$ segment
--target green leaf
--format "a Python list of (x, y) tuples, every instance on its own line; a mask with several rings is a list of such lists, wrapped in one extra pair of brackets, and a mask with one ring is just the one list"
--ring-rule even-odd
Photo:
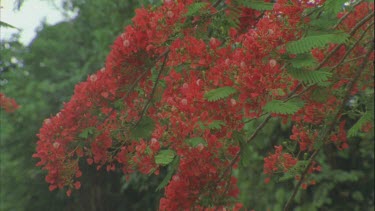
[(366, 105), (366, 113), (368, 113), (370, 121), (374, 121), (374, 112), (375, 108), (373, 107), (375, 107), (374, 103), (375, 99), (374, 101), (374, 95), (372, 91), (372, 95), (368, 96), (366, 96), (365, 107)]
[(132, 138), (139, 140), (140, 139), (147, 139), (151, 138), (152, 133), (154, 130), (155, 124), (153, 120), (150, 117), (144, 116), (138, 124), (130, 130), (130, 134)]
[(291, 68), (293, 69), (288, 70), (289, 74), (293, 76), (294, 78), (299, 80), (305, 83), (309, 84), (313, 84), (317, 83), (319, 85), (325, 85), (322, 83), (327, 82), (327, 81), (332, 75), (332, 73), (328, 72), (323, 69), (314, 71), (308, 71), (301, 69), (295, 69)]
[(94, 134), (94, 132), (96, 128), (94, 127), (89, 127), (85, 129), (77, 136), (84, 139), (87, 139), (89, 136), (90, 135)]
[(265, 105), (263, 109), (265, 112), (281, 114), (293, 114), (303, 107), (304, 106), (304, 102), (299, 100), (295, 100), (293, 99), (285, 102), (278, 100), (274, 100), (269, 102)]
[(225, 122), (219, 120), (215, 120), (210, 124), (209, 124), (208, 128), (212, 130), (220, 130), (222, 126), (225, 126)]
[(158, 191), (165, 187), (168, 184), (177, 168), (179, 163), (179, 157), (176, 156), (171, 164), (168, 169), (168, 173), (167, 174), (160, 184), (158, 186), (156, 189), (156, 191)]
[(299, 54), (303, 53), (310, 52), (310, 49), (323, 47), (330, 43), (340, 44), (346, 42), (349, 36), (348, 34), (341, 32), (337, 32), (335, 33), (326, 34), (320, 35), (316, 35), (308, 36), (296, 41), (289, 42), (286, 47), (288, 52), (294, 54)]
[(184, 141), (192, 147), (195, 147), (200, 144), (204, 144), (202, 145), (207, 146), (207, 144), (205, 140), (203, 138), (199, 137), (195, 137), (193, 138), (187, 139)]
[(347, 132), (348, 137), (352, 137), (356, 136), (361, 129), (365, 123), (370, 122), (372, 122), (372, 114), (371, 116), (370, 112), (366, 112), (353, 126), (349, 129), (348, 134)]
[(240, 19), (239, 19), (241, 15), (242, 11), (237, 7), (231, 6), (228, 7), (229, 12), (226, 13), (226, 15), (225, 19), (229, 25), (235, 28), (238, 28), (240, 24)]
[(189, 4), (188, 11), (185, 15), (186, 16), (194, 16), (198, 15), (201, 10), (205, 8), (208, 4), (209, 3), (203, 2), (197, 2), (199, 3), (195, 3), (190, 5)]
[(233, 94), (237, 92), (237, 90), (235, 88), (226, 86), (227, 87), (222, 87), (212, 90), (208, 91), (204, 96), (209, 102), (217, 101), (228, 97)]
[(122, 99), (118, 99), (120, 100), (116, 100), (114, 103), (114, 107), (116, 110), (120, 110), (125, 108), (124, 100)]
[(297, 55), (297, 57), (293, 59), (290, 60), (291, 63), (293, 67), (297, 68), (310, 67), (314, 67), (317, 63), (317, 61), (313, 58), (311, 54), (306, 54), (302, 55)]
[(325, 30), (326, 30), (333, 26), (337, 23), (337, 18), (328, 17), (320, 16), (320, 18), (315, 18), (310, 21), (312, 22), (309, 22), (309, 25), (318, 29)]
[(327, 101), (329, 96), (327, 91), (327, 88), (323, 87), (317, 87), (317, 88), (313, 90), (311, 95), (311, 99), (318, 102), (323, 103)]
[(176, 156), (176, 152), (172, 150), (168, 149), (167, 150), (163, 150), (159, 151), (159, 152), (155, 157), (155, 163), (159, 165), (167, 165), (172, 162), (175, 156)]
[(233, 139), (239, 142), (240, 148), (240, 165), (244, 167), (248, 166), (250, 164), (251, 156), (251, 150), (249, 146), (244, 139), (242, 134), (240, 132), (236, 131), (234, 131), (232, 135)]
[(340, 12), (343, 11), (344, 4), (348, 2), (347, 0), (327, 0), (324, 5), (324, 9), (329, 13), (335, 15), (336, 15)]
[(265, 10), (272, 10), (274, 6), (274, 4), (273, 3), (263, 2), (265, 1), (253, 0), (250, 1), (246, 0), (248, 1), (244, 0), (246, 1), (241, 1), (241, 4), (246, 7), (252, 8), (253, 9), (262, 11)]

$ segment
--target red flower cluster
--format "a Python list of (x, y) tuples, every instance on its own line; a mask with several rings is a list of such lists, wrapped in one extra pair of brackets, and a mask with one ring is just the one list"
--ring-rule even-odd
[[(305, 107), (292, 115), (272, 114), (294, 122), (291, 139), (299, 142), (301, 152), (312, 150), (319, 130), (327, 115), (332, 114), (336, 106), (341, 103), (334, 89), (325, 103), (313, 99), (313, 91), (303, 91), (298, 81), (288, 74), (285, 68), (288, 59), (294, 56), (286, 54), (286, 43), (301, 38), (304, 24), (309, 22), (308, 18), (301, 18), (305, 9), (325, 3), (322, 1), (313, 5), (307, 0), (278, 0), (273, 9), (263, 13), (247, 8), (241, 8), (240, 29), (228, 29), (228, 41), (213, 36), (206, 40), (201, 37), (202, 32), (208, 33), (208, 26), (211, 21), (210, 17), (219, 12), (207, 0), (205, 10), (210, 15), (191, 17), (186, 16), (194, 0), (177, 1), (165, 0), (163, 5), (154, 9), (142, 8), (137, 10), (132, 25), (125, 28), (125, 32), (117, 38), (107, 59), (105, 67), (76, 86), (74, 95), (57, 115), (46, 120), (38, 135), (37, 151), (33, 156), (40, 159), (37, 165), (48, 171), (46, 179), (51, 189), (68, 187), (67, 195), (71, 194), (71, 189), (80, 189), (81, 183), (76, 180), (81, 176), (80, 165), (87, 164), (113, 171), (119, 168), (126, 174), (136, 171), (146, 174), (158, 174), (161, 167), (177, 162), (172, 179), (165, 188), (165, 194), (160, 203), (160, 210), (173, 210), (194, 208), (203, 210), (213, 204), (218, 205), (217, 209), (240, 209), (241, 205), (227, 199), (237, 197), (236, 179), (231, 176), (229, 169), (237, 165), (231, 162), (240, 152), (240, 147), (233, 134), (243, 134), (244, 119), (257, 118), (264, 114), (263, 107), (272, 100), (285, 100), (292, 91), (305, 101)], [(264, 173), (270, 174), (276, 171), (286, 172), (300, 159), (282, 151), (282, 147), (276, 147), (276, 153), (265, 159)], [(349, 65), (334, 69), (332, 82), (335, 86), (354, 74)], [(341, 148), (346, 148), (346, 141), (336, 141), (346, 136), (341, 123), (339, 133), (333, 131), (331, 139)], [(231, 92), (227, 96), (208, 99), (207, 94), (230, 87)], [(312, 51), (317, 60), (323, 59), (331, 49), (317, 49)], [(326, 64), (331, 66), (346, 54), (344, 48)], [(364, 52), (358, 49), (350, 56), (355, 57)], [(152, 131), (141, 131), (150, 126)]]
[(288, 153), (284, 153), (282, 152), (283, 148), (282, 146), (275, 146), (275, 154), (269, 156), (265, 158), (264, 159), (264, 173), (267, 174), (271, 174), (275, 172), (286, 172), (297, 163), (298, 160)]
[(5, 94), (1, 93), (0, 94), (0, 107), (6, 111), (6, 112), (10, 113), (14, 112), (20, 107), (14, 99), (6, 97)]

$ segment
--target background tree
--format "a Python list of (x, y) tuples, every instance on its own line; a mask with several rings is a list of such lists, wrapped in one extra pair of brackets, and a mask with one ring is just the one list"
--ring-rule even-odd
[[(30, 159), (35, 147), (37, 133), (44, 119), (57, 112), (61, 107), (64, 101), (68, 101), (73, 92), (74, 84), (82, 80), (90, 73), (102, 67), (106, 55), (110, 49), (110, 45), (115, 37), (130, 20), (134, 13), (134, 8), (139, 6), (143, 2), (135, 1), (117, 2), (109, 3), (105, 1), (91, 1), (87, 3), (80, 1), (70, 1), (71, 7), (65, 7), (79, 12), (73, 20), (67, 21), (51, 26), (44, 23), (39, 27), (37, 35), (29, 46), (22, 46), (17, 36), (9, 40), (2, 41), (1, 54), (1, 91), (16, 99), (21, 106), (15, 113), (9, 114), (1, 112), (1, 183), (0, 210), (122, 210), (126, 207), (136, 210), (144, 210), (151, 209), (155, 196), (148, 191), (155, 181), (149, 180), (144, 177), (135, 177), (128, 183), (124, 183), (121, 174), (113, 173), (109, 175), (96, 172), (85, 179), (91, 184), (82, 189), (82, 193), (70, 199), (65, 197), (65, 193), (61, 192), (50, 193), (45, 183), (43, 171), (34, 168), (36, 160)], [(111, 16), (107, 16), (110, 10)]]
[[(66, 1), (65, 9), (80, 11), (74, 20), (54, 26), (43, 25), (40, 30), (36, 39), (27, 47), (21, 46), (16, 39), (2, 43), (5, 47), (1, 49), (2, 60), (12, 64), (13, 71), (4, 71), (2, 75), (2, 92), (16, 99), (22, 107), (15, 113), (1, 115), (1, 210), (43, 210), (47, 209), (60, 210), (156, 210), (162, 191), (154, 191), (166, 174), (169, 168), (162, 168), (158, 177), (150, 177), (137, 173), (130, 174), (127, 182), (119, 170), (109, 173), (104, 170), (97, 172), (95, 168), (85, 166), (82, 170), (84, 185), (68, 199), (62, 191), (49, 192), (44, 180), (45, 173), (33, 167), (36, 161), (30, 159), (36, 140), (35, 136), (43, 120), (62, 108), (62, 102), (68, 102), (73, 92), (73, 85), (105, 66), (103, 62), (115, 37), (121, 33), (124, 26), (131, 22), (126, 17), (133, 17), (133, 9), (139, 6), (137, 2), (102, 1), (96, 0), (89, 3), (82, 1)], [(324, 171), (311, 177), (317, 184), (297, 194), (294, 206), (296, 210), (336, 210), (347, 209), (360, 210), (373, 209), (374, 154), (373, 129), (362, 132), (358, 131), (348, 138), (349, 149), (338, 152), (333, 144), (327, 146), (315, 158)], [(292, 188), (297, 182), (292, 179), (285, 182), (273, 182), (263, 185), (267, 176), (262, 174), (264, 157), (268, 155), (272, 146), (279, 144), (286, 148), (298, 151), (297, 143), (289, 140), (293, 124), (281, 124), (281, 120), (276, 118), (271, 120), (250, 145), (243, 146), (248, 162), (242, 159), (238, 170), (232, 172), (238, 179), (238, 186), (241, 190), (239, 200), (247, 208), (253, 208), (257, 210), (281, 210), (291, 193)], [(352, 128), (369, 108), (368, 102), (373, 101), (371, 88), (358, 93), (345, 108), (346, 130)], [(309, 27), (327, 28), (335, 26), (339, 20), (335, 15), (342, 10), (342, 2), (331, 7), (335, 10), (328, 12), (319, 12), (319, 9), (311, 11), (313, 19), (317, 15), (322, 18)], [(229, 22), (237, 17), (234, 12), (229, 18), (222, 13), (216, 13), (220, 15), (210, 35), (224, 39), (228, 38), (228, 34), (221, 33), (237, 23)], [(254, 131), (259, 124), (264, 121), (265, 116), (246, 124), (247, 131)], [(197, 9), (190, 8), (190, 18), (204, 14), (205, 10), (196, 5)], [(209, 43), (210, 37), (203, 33), (194, 35)], [(310, 65), (311, 59), (303, 57), (303, 65)], [(348, 46), (356, 45), (354, 40)], [(180, 26), (188, 29), (191, 25)], [(223, 10), (228, 11), (222, 2)], [(374, 36), (369, 33), (363, 33), (368, 36)], [(220, 124), (212, 127), (221, 128)], [(336, 1), (326, 1), (332, 4)], [(349, 6), (347, 11), (353, 11)], [(236, 11), (231, 7), (231, 13)]]

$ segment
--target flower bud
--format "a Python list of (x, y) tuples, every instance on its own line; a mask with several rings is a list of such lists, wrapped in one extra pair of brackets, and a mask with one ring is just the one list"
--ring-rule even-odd
[(187, 105), (188, 102), (187, 99), (182, 99), (181, 102), (183, 105)]
[(275, 67), (277, 65), (277, 61), (275, 59), (271, 59), (269, 62), (269, 64), (271, 67)]
[(124, 48), (125, 47), (129, 47), (130, 44), (129, 39), (128, 41), (127, 39), (123, 41)]

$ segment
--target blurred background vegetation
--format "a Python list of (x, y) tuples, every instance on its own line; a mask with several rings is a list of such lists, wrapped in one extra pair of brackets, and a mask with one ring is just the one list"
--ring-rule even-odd
[[(77, 11), (77, 15), (74, 19), (53, 25), (41, 24), (34, 40), (27, 47), (20, 43), (17, 33), (10, 39), (1, 41), (0, 85), (1, 91), (9, 97), (15, 98), (21, 108), (13, 113), (1, 113), (0, 120), (1, 127), (0, 140), (0, 211), (45, 210), (63, 211), (74, 210), (100, 211), (105, 210), (156, 210), (163, 191), (155, 191), (163, 176), (150, 178), (137, 174), (130, 175), (130, 180), (127, 182), (120, 171), (110, 173), (97, 171), (88, 167), (84, 171), (83, 186), (68, 199), (63, 191), (50, 192), (44, 179), (45, 173), (35, 166), (36, 160), (31, 157), (35, 150), (38, 131), (44, 119), (58, 112), (73, 93), (75, 84), (86, 79), (87, 75), (95, 72), (103, 66), (112, 42), (124, 29), (134, 15), (134, 9), (144, 4), (153, 4), (153, 1), (126, 0), (65, 0), (62, 8), (66, 11)], [(311, 186), (305, 191), (300, 191), (295, 203), (295, 210), (301, 211), (308, 210), (374, 210), (374, 132), (359, 135), (349, 140), (350, 149), (338, 152), (333, 146), (329, 146), (317, 158), (323, 169), (321, 173), (314, 175), (317, 185)], [(262, 132), (249, 148), (252, 159), (234, 173), (239, 177), (239, 186), (241, 190), (240, 200), (248, 209), (263, 210), (281, 210), (293, 187), (293, 181), (264, 183), (263, 166), (263, 159), (274, 145), (280, 144), (289, 138), (291, 125), (281, 125), (279, 120), (274, 120)], [(247, 127), (255, 127), (258, 122), (253, 122)], [(356, 122), (354, 118), (347, 122)]]

